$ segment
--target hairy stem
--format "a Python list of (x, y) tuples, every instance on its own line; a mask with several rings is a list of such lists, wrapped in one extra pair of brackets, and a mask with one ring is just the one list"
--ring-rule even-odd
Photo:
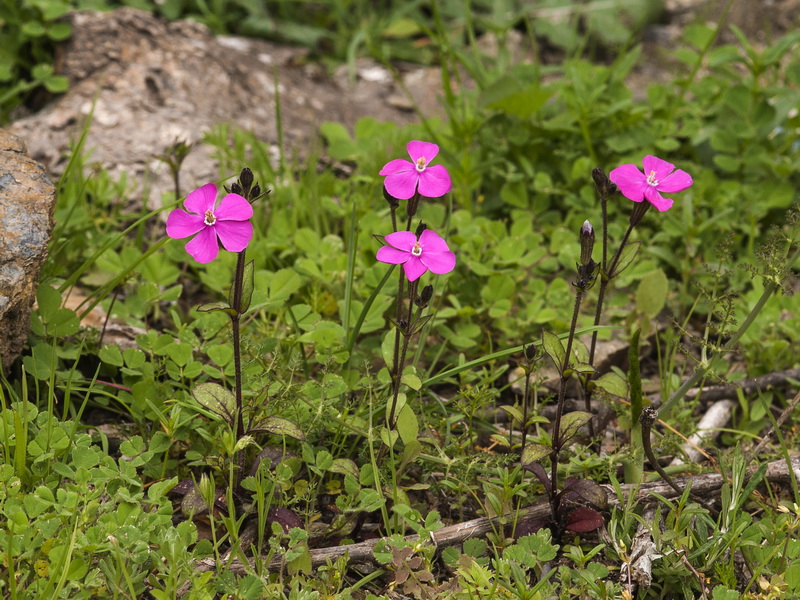
[(566, 374), (569, 368), (573, 342), (582, 299), (585, 291), (578, 286), (576, 295), (570, 330), (567, 340), (563, 364), (559, 366), (561, 375), (556, 413), (552, 436), (551, 479), (552, 486), (551, 503), (553, 510), (553, 516), (555, 520), (558, 507), (557, 500), (557, 477), (558, 457), (561, 449), (560, 430), (561, 420), (565, 402), (566, 390), (570, 375)]

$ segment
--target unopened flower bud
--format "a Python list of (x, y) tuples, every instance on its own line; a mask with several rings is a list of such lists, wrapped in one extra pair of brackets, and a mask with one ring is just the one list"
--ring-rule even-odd
[(609, 181), (603, 169), (599, 168), (592, 169), (592, 177), (595, 183), (597, 189), (602, 192), (607, 189)]
[(399, 205), (400, 201), (388, 192), (384, 186), (382, 189), (384, 198), (392, 209), (396, 209)]
[(581, 250), (580, 265), (587, 265), (592, 259), (592, 253), (595, 240), (595, 234), (592, 226), (587, 219), (583, 224), (580, 231), (580, 244)]
[(250, 200), (253, 200), (261, 196), (261, 189), (259, 184), (257, 184), (252, 188), (250, 196)]
[(427, 306), (431, 299), (433, 295), (433, 287), (430, 283), (424, 287), (419, 295), (415, 301), (418, 307), (423, 308)]
[(406, 206), (407, 210), (407, 214), (409, 218), (413, 217), (416, 214), (418, 205), (420, 200), (420, 195), (418, 191), (409, 199)]
[(524, 347), (524, 352), (526, 359), (530, 362), (534, 362), (542, 355), (542, 351), (541, 347), (533, 344), (529, 344)]
[(249, 191), (253, 183), (254, 179), (253, 173), (249, 167), (246, 167), (242, 169), (239, 177), (239, 181), (242, 187), (245, 191)]
[(234, 194), (243, 195), (243, 191), (241, 186), (240, 186), (238, 182), (233, 182), (228, 190), (229, 192)]
[(416, 230), (415, 234), (418, 239), (419, 239), (421, 235), (427, 228), (426, 224), (424, 222), (420, 222)]

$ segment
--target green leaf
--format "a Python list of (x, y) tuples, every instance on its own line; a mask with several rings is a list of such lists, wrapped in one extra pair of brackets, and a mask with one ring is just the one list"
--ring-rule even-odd
[(123, 357), (118, 345), (108, 345), (102, 347), (98, 352), (98, 358), (105, 363), (115, 366), (121, 367), (123, 364)]
[(293, 422), (283, 418), (277, 417), (269, 417), (259, 422), (257, 426), (250, 429), (251, 432), (262, 431), (277, 435), (287, 436), (301, 441), (305, 441), (306, 437), (303, 431)]
[(234, 417), (236, 410), (236, 400), (234, 394), (220, 385), (212, 382), (208, 382), (199, 385), (192, 389), (192, 395), (199, 404), (219, 417), (231, 424), (234, 422)]
[(641, 242), (637, 240), (638, 241), (630, 242), (626, 245), (621, 254), (614, 271), (611, 276), (615, 277), (624, 271), (632, 262), (635, 258), (641, 246)]
[(352, 459), (344, 458), (338, 458), (333, 460), (332, 466), (328, 469), (330, 472), (345, 475), (350, 475), (357, 480), (359, 476), (359, 470), (357, 465)]
[(388, 421), (392, 415), (393, 411), (396, 419), (404, 408), (407, 402), (407, 398), (406, 394), (402, 392), (398, 394), (397, 399), (394, 405), (394, 412), (392, 409), (393, 401), (391, 400), (386, 404), (385, 415), (386, 420)]
[(592, 414), (584, 411), (573, 411), (562, 416), (560, 423), (560, 428), (559, 439), (562, 444), (574, 437), (578, 433), (579, 429), (588, 423), (592, 418)]
[(60, 22), (49, 24), (47, 28), (47, 34), (49, 38), (55, 41), (62, 41), (70, 37), (72, 31), (71, 27), (68, 23)]
[(685, 40), (699, 50), (703, 51), (714, 38), (715, 30), (707, 25), (701, 24), (693, 24), (686, 27), (684, 31), (684, 36)]
[(540, 110), (551, 96), (552, 92), (541, 89), (537, 83), (527, 85), (514, 75), (504, 75), (488, 86), (481, 94), (478, 104), (483, 108), (498, 110), (523, 119), (527, 119)]
[(642, 278), (636, 292), (636, 305), (637, 311), (653, 319), (665, 306), (668, 289), (668, 281), (665, 273), (660, 269), (648, 273)]
[(556, 368), (559, 371), (560, 375), (563, 371), (565, 355), (565, 349), (560, 339), (553, 333), (546, 331), (542, 331), (542, 346), (545, 351), (552, 360)]
[(264, 587), (261, 578), (252, 574), (247, 574), (239, 582), (237, 587), (238, 591), (238, 596), (245, 600), (257, 600), (263, 597)]
[(173, 477), (167, 480), (155, 482), (148, 487), (148, 500), (151, 502), (155, 502), (164, 497), (166, 493), (178, 484), (178, 477)]
[(241, 300), (240, 313), (243, 314), (248, 310), (251, 304), (254, 287), (254, 261), (252, 260), (245, 265), (244, 270), (242, 294)]
[(233, 358), (233, 350), (231, 346), (226, 344), (217, 344), (219, 345), (209, 346), (206, 352), (209, 358), (218, 366), (223, 367), (229, 364)]
[(302, 286), (302, 279), (298, 273), (293, 269), (286, 268), (278, 271), (271, 275), (268, 288), (269, 290), (268, 298), (271, 303), (280, 303), (284, 302), (295, 292)]
[(175, 344), (172, 344), (166, 348), (166, 353), (169, 358), (179, 366), (183, 367), (186, 366), (192, 357), (193, 349), (191, 345), (187, 343), (179, 343)]
[(594, 385), (612, 395), (623, 398), (627, 397), (628, 391), (626, 382), (619, 374), (612, 372), (605, 374), (599, 378), (593, 381)]
[(552, 448), (540, 443), (527, 443), (521, 454), (521, 463), (523, 467), (538, 462), (544, 458), (550, 456), (552, 453)]
[(146, 354), (137, 348), (127, 348), (123, 353), (125, 364), (129, 369), (138, 369), (143, 366), (146, 361)]
[(419, 391), (422, 386), (422, 381), (416, 374), (412, 373), (406, 373), (401, 377), (401, 382), (406, 385), (410, 388), (415, 391)]
[(397, 430), (400, 437), (404, 444), (407, 444), (417, 439), (419, 428), (417, 418), (411, 406), (405, 405), (398, 415), (397, 422)]
[(228, 303), (222, 302), (214, 302), (210, 303), (206, 303), (199, 306), (195, 309), (199, 312), (212, 312), (219, 311), (227, 313), (229, 316), (234, 317), (236, 316), (236, 312)]
[(54, 288), (48, 285), (40, 285), (36, 294), (39, 315), (46, 324), (54, 317), (56, 313), (61, 307), (62, 298), (60, 293)]
[(738, 600), (742, 597), (739, 592), (735, 590), (732, 590), (722, 585), (717, 585), (713, 590), (713, 600)]
[(69, 81), (66, 77), (53, 75), (48, 77), (44, 81), (44, 85), (47, 90), (48, 91), (55, 94), (62, 93), (68, 89)]

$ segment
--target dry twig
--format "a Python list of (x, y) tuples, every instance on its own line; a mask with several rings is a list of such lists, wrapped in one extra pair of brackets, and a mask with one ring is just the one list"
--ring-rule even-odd
[[(513, 520), (513, 514), (502, 517), (489, 518), (485, 517), (442, 528), (431, 535), (432, 541), (439, 549), (460, 544), (470, 538), (481, 537), (504, 528), (503, 523)], [(318, 567), (345, 555), (350, 563), (361, 564), (376, 564), (373, 551), (379, 539), (352, 544), (310, 550), (312, 566)], [(638, 485), (625, 484), (620, 487), (623, 495), (636, 494), (636, 502), (645, 504), (657, 501), (653, 494), (670, 499), (680, 495), (664, 481)], [(724, 477), (716, 473), (691, 476), (692, 490), (694, 495), (707, 498), (717, 494), (724, 482)], [(780, 460), (769, 463), (765, 476), (766, 480), (775, 483), (784, 483), (789, 481), (789, 473), (786, 461)], [(520, 511), (517, 521), (545, 518), (549, 516), (551, 510), (548, 501), (544, 500)], [(254, 571), (253, 563), (246, 564), (234, 559), (226, 566), (235, 573), (242, 574)], [(197, 561), (196, 568), (200, 571), (216, 570), (217, 566), (213, 557)], [(610, 506), (624, 506), (626, 502), (625, 498), (617, 498), (612, 488), (608, 487)], [(800, 480), (800, 457), (794, 457), (790, 463), (796, 477)], [(268, 568), (273, 571), (279, 570), (285, 565), (279, 557), (271, 560)], [(689, 478), (675, 478), (674, 482), (679, 485), (685, 485)], [(406, 540), (414, 542), (419, 540), (419, 535), (406, 536)]]

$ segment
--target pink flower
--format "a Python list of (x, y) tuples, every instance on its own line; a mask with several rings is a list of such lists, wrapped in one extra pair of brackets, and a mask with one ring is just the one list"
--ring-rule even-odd
[(246, 248), (253, 234), (253, 227), (249, 220), (253, 214), (253, 209), (244, 197), (235, 193), (227, 194), (216, 208), (216, 186), (210, 183), (191, 192), (183, 202), (188, 212), (178, 208), (172, 211), (168, 217), (166, 227), (167, 234), (174, 239), (181, 239), (198, 234), (184, 246), (188, 253), (200, 263), (207, 263), (212, 261), (218, 256), (219, 242), (230, 252), (240, 252)]
[(683, 191), (692, 185), (693, 181), (689, 174), (681, 170), (676, 170), (673, 164), (648, 154), (643, 160), (644, 174), (633, 164), (626, 164), (616, 168), (610, 172), (609, 179), (617, 185), (623, 195), (634, 202), (641, 202), (645, 199), (662, 212), (671, 209), (674, 200), (661, 196), (661, 192), (672, 193)]
[(390, 264), (402, 264), (407, 278), (413, 282), (428, 270), (438, 274), (444, 274), (453, 270), (456, 263), (455, 254), (449, 250), (447, 243), (437, 234), (433, 230), (425, 229), (418, 238), (412, 231), (399, 231), (383, 237), (389, 245), (381, 247), (377, 254), (377, 259), (382, 262)]
[(430, 162), (435, 158), (439, 151), (439, 147), (435, 144), (416, 140), (408, 143), (407, 150), (413, 162), (403, 159), (395, 159), (386, 164), (378, 174), (386, 177), (384, 186), (389, 194), (398, 199), (411, 199), (418, 190), (420, 196), (431, 197), (441, 197), (452, 189), (452, 183), (447, 169), (441, 165), (428, 166)]

